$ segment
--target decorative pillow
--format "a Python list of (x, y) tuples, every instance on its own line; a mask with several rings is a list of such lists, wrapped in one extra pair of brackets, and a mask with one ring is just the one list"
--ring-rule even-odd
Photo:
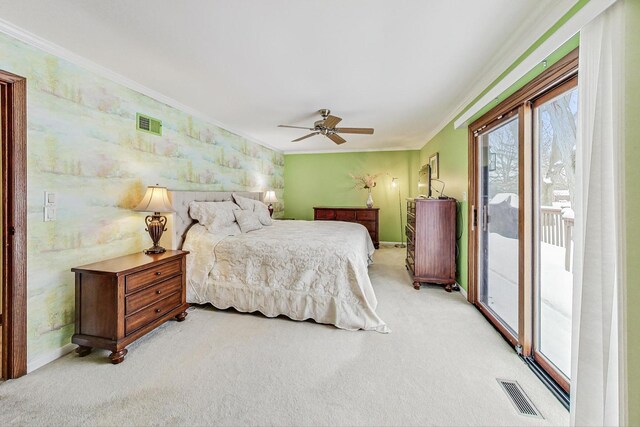
[(233, 193), (233, 197), (235, 201), (240, 207), (243, 210), (256, 213), (261, 224), (267, 226), (272, 225), (272, 221), (267, 205), (258, 200), (251, 199), (237, 195), (238, 194)]
[(225, 234), (238, 234), (240, 231), (234, 215), (234, 211), (239, 211), (240, 207), (231, 201), (217, 202), (204, 202), (192, 201), (189, 205), (189, 214), (192, 219), (196, 220), (201, 224), (206, 227), (210, 233)]
[(233, 212), (235, 216), (237, 222), (241, 229), (242, 233), (246, 233), (264, 228), (256, 214), (247, 210), (235, 210)]

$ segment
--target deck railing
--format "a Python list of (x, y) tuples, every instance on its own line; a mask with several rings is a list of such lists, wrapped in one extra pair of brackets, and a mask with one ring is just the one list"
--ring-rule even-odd
[(540, 237), (543, 242), (553, 245), (565, 248), (565, 269), (571, 272), (571, 266), (573, 242), (574, 211), (570, 208), (565, 208), (546, 206), (542, 206), (540, 210)]

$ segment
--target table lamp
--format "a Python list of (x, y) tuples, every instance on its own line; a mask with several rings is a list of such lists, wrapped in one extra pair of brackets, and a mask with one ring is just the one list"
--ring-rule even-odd
[(270, 216), (272, 216), (274, 210), (273, 207), (272, 203), (278, 202), (277, 197), (276, 199), (275, 191), (266, 191), (265, 197), (264, 199), (264, 203), (268, 203), (268, 209), (270, 213)]
[(167, 220), (166, 216), (159, 215), (162, 212), (174, 212), (174, 210), (168, 196), (167, 187), (155, 186), (148, 186), (147, 190), (141, 202), (134, 209), (135, 211), (150, 212), (154, 214), (146, 216), (145, 221), (147, 227), (144, 231), (148, 231), (153, 243), (152, 247), (143, 251), (148, 254), (156, 254), (165, 252), (165, 248), (158, 245), (159, 240), (164, 232)]

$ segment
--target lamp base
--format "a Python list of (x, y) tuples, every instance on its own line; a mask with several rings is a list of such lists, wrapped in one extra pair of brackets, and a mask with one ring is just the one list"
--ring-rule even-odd
[(157, 254), (166, 252), (166, 249), (160, 246), (153, 246), (149, 248), (144, 250), (143, 252), (146, 254)]
[(143, 251), (146, 254), (155, 254), (164, 253), (166, 250), (162, 247), (158, 245), (158, 243), (163, 233), (166, 229), (165, 227), (167, 219), (165, 216), (161, 216), (158, 212), (155, 212), (154, 215), (150, 215), (145, 218), (145, 222), (147, 226), (146, 230), (149, 234), (153, 242), (153, 246)]
[(268, 205), (268, 209), (271, 217), (272, 217), (274, 210), (273, 206), (271, 203)]

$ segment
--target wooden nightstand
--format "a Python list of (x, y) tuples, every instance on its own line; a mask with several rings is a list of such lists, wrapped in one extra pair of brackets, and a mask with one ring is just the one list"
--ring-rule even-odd
[(190, 306), (186, 302), (186, 251), (167, 251), (161, 254), (151, 254), (137, 253), (71, 269), (76, 275), (76, 324), (72, 342), (79, 345), (76, 351), (80, 357), (88, 355), (94, 347), (111, 350), (110, 358), (113, 365), (122, 362), (127, 353), (126, 346), (174, 316), (179, 321), (183, 321), (187, 315), (186, 309)]

